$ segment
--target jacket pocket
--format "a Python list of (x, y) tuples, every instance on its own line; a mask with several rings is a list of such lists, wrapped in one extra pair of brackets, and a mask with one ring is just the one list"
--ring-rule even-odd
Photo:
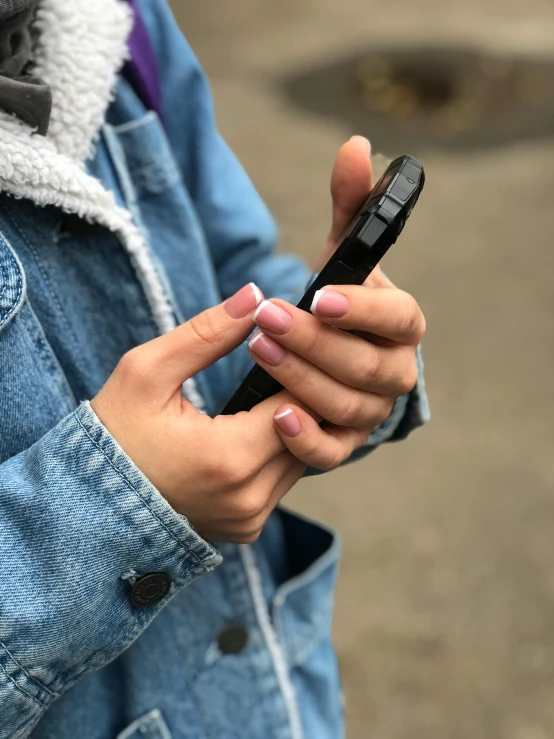
[(161, 713), (158, 709), (154, 709), (136, 720), (117, 735), (116, 739), (171, 739), (171, 734)]
[(25, 297), (25, 279), (23, 270), (19, 261), (2, 235), (0, 233), (0, 333), (7, 326), (21, 307)]
[(74, 409), (76, 401), (64, 373), (28, 300), (24, 270), (15, 253), (5, 237), (0, 233), (0, 406), (0, 463), (28, 448), (52, 428), (62, 418)]
[[(158, 115), (154, 111), (150, 111), (143, 117), (115, 127), (108, 127), (108, 145), (111, 151), (112, 157), (118, 158), (117, 148), (120, 147), (119, 155), (124, 154), (127, 169), (132, 179), (133, 185), (139, 193), (160, 194), (180, 181), (180, 173), (165, 132)], [(117, 144), (112, 140), (111, 131), (116, 136)]]

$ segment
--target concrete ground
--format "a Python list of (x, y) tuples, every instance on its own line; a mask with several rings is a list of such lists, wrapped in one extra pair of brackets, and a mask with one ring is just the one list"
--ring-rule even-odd
[[(548, 739), (554, 736), (554, 338), (554, 139), (455, 156), (422, 151), (429, 184), (401, 239), (385, 262), (390, 276), (420, 299), (430, 324), (424, 346), (433, 421), (403, 444), (382, 449), (363, 463), (299, 485), (288, 497), (288, 506), (331, 523), (342, 532), (344, 553), (336, 606), (335, 637), (345, 683), (349, 739)], [(550, 1), (472, 0), (457, 4), (443, 0), (390, 0), (386, 4), (356, 0), (204, 0), (200, 3), (175, 0), (174, 5), (187, 35), (211, 77), (221, 129), (274, 212), (282, 230), (282, 247), (313, 257), (323, 243), (329, 218), (328, 180), (334, 156), (342, 141), (355, 131), (290, 106), (277, 82), (283, 75), (339, 56), (351, 49), (419, 41), (465, 42), (521, 52), (554, 53), (554, 18)]]

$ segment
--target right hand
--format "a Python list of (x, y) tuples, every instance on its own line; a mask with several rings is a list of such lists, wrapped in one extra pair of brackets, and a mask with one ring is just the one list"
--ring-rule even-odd
[[(247, 412), (212, 419), (196, 410), (181, 394), (183, 382), (231, 351), (247, 338), (253, 327), (251, 315), (261, 300), (260, 291), (248, 284), (227, 301), (198, 315), (169, 333), (132, 350), (125, 355), (91, 404), (99, 419), (133, 461), (178, 513), (185, 515), (202, 537), (210, 541), (252, 542), (257, 539), (266, 520), (282, 498), (302, 476), (307, 464), (327, 469), (339, 465), (362, 441), (359, 430), (324, 431), (290, 394), (283, 391)], [(273, 420), (274, 414), (289, 407), (292, 400), (303, 430), (285, 444)]]

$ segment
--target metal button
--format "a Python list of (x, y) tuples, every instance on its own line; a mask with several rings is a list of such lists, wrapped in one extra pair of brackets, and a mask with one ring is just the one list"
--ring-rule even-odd
[(133, 604), (138, 607), (143, 607), (152, 606), (158, 603), (166, 597), (170, 590), (171, 586), (171, 579), (166, 573), (151, 573), (137, 579), (132, 588), (131, 593), (131, 600)]
[(240, 653), (246, 646), (248, 639), (248, 633), (246, 629), (243, 625), (235, 623), (236, 624), (230, 624), (223, 629), (219, 635), (218, 640), (218, 646), (221, 653), (227, 655)]

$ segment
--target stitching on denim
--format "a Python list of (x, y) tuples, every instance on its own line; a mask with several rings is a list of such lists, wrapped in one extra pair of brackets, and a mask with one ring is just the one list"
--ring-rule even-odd
[(120, 470), (115, 465), (108, 455), (92, 437), (82, 422), (78, 415), (75, 415), (76, 420), (92, 443), (104, 457), (113, 469), (123, 481), (134, 493), (140, 501), (142, 505), (148, 509), (149, 511), (177, 544), (193, 555), (196, 560), (207, 573), (208, 569), (195, 552), (191, 550), (189, 546), (178, 539), (147, 503), (134, 486)]
[[(9, 321), (19, 308), (24, 285), (24, 281), (22, 276), (20, 267), (13, 255), (5, 239), (0, 234), (0, 242), (4, 247), (7, 253), (7, 255), (13, 264), (18, 274), (18, 287), (15, 295), (15, 299), (13, 304), (7, 312), (2, 320), (2, 323)], [(6, 276), (3, 288), (0, 292), (0, 300), (8, 288), (8, 280)], [(0, 262), (0, 267), (2, 270), (2, 276), (7, 275), (7, 270), (4, 264)]]
[(0, 662), (0, 670), (4, 673), (7, 678), (13, 685), (17, 691), (24, 695), (38, 705), (42, 709), (46, 705), (34, 696), (29, 693), (23, 688), (16, 683), (14, 679), (10, 676), (2, 664)]
[[(54, 370), (54, 374), (60, 378), (65, 388), (68, 398), (68, 406), (66, 412), (69, 413), (76, 407), (77, 401), (68, 379), (55, 354), (53, 349), (47, 340), (43, 330), (30, 303), (28, 301), (26, 307), (30, 314), (31, 320), (29, 321), (23, 316), (22, 326), (27, 340), (34, 353), (38, 343), (43, 352), (42, 356), (44, 363), (49, 362)], [(46, 396), (50, 408), (56, 417), (59, 411), (60, 405), (59, 406), (60, 398), (59, 393), (56, 394), (57, 403), (50, 392)], [(28, 324), (32, 324), (33, 333), (31, 333), (31, 326)]]
[(45, 685), (39, 680), (31, 676), (27, 671), (20, 663), (11, 653), (8, 649), (6, 645), (0, 640), (0, 645), (8, 655), (11, 659), (30, 681), (36, 684), (52, 697), (56, 698), (59, 694), (52, 691)]
[(39, 258), (35, 249), (30, 242), (13, 217), (8, 208), (4, 208), (5, 215), (27, 245), (33, 256), (39, 270), (51, 296), (58, 308), (64, 324), (79, 359), (80, 364), (83, 365), (83, 358), (79, 343), (72, 329), (62, 305), (56, 293), (53, 289), (50, 280), (41, 260)]
[(122, 134), (139, 129), (148, 125), (154, 120), (160, 119), (154, 111), (149, 111), (141, 117), (132, 121), (114, 126), (111, 126), (116, 133), (122, 133)]

